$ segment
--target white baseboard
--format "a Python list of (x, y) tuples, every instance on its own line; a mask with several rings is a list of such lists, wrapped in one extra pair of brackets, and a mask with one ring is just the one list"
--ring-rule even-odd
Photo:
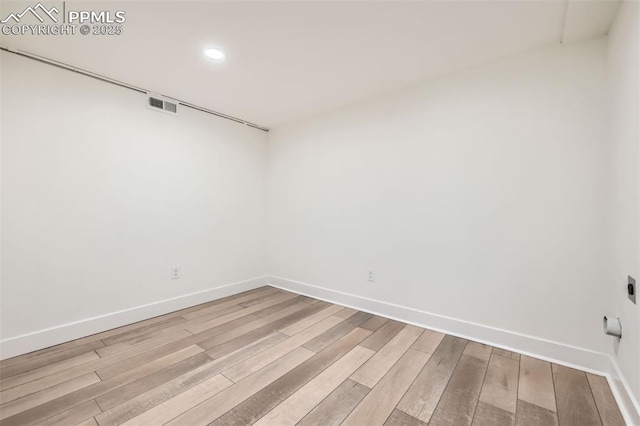
[(608, 374), (606, 374), (610, 387), (628, 425), (640, 426), (640, 404), (638, 398), (635, 397), (632, 391), (620, 369), (618, 364), (612, 356), (610, 359), (610, 368)]
[(181, 296), (82, 320), (10, 338), (0, 341), (0, 359), (4, 359), (41, 349), (140, 321), (179, 310), (267, 285), (269, 277), (263, 276)]
[(620, 372), (614, 359), (607, 354), (554, 341), (444, 316), (330, 289), (296, 281), (277, 277), (268, 277), (268, 284), (278, 288), (396, 320), (497, 347), (558, 364), (607, 377), (615, 397), (628, 425), (640, 425), (640, 409), (629, 387)]

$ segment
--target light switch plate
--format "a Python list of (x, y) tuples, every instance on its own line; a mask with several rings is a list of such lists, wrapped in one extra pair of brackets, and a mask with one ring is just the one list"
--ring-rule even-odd
[(636, 285), (636, 281), (633, 277), (629, 276), (628, 277), (627, 289), (629, 298), (635, 305), (636, 303), (636, 298), (637, 292), (638, 290)]

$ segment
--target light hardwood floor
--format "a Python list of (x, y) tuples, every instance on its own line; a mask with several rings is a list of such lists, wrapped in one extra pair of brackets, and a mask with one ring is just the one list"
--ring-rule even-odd
[(0, 362), (0, 425), (190, 425), (389, 425), (624, 425), (622, 417), (604, 378), (529, 357), (268, 287), (264, 287)]

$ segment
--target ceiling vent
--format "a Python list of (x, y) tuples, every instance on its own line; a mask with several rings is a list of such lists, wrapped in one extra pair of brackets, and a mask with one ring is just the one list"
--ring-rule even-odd
[(176, 115), (178, 114), (178, 106), (177, 102), (172, 100), (153, 93), (147, 93), (147, 108), (169, 114)]

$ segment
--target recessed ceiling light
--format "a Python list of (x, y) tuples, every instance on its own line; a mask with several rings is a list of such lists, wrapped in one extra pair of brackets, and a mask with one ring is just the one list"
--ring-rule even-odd
[(215, 48), (208, 48), (204, 49), (204, 55), (211, 59), (220, 61), (224, 59), (225, 58), (225, 54), (222, 50)]

